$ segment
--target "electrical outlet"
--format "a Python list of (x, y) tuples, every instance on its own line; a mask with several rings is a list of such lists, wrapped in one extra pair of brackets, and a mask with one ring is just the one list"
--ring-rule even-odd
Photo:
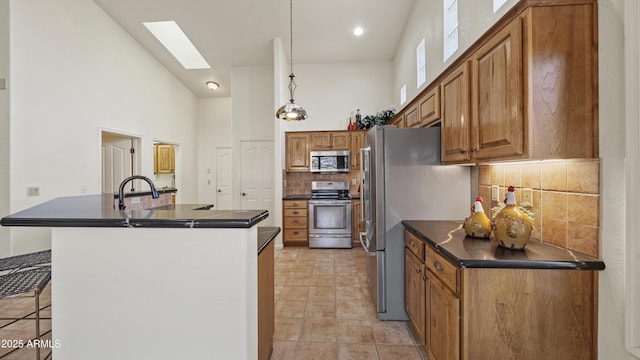
[(353, 186), (357, 185), (357, 179), (355, 178), (353, 179), (352, 180), (352, 185), (355, 185)]
[(500, 201), (499, 196), (500, 198), (499, 191), (499, 186), (495, 185), (492, 185), (491, 188), (491, 200), (494, 201)]
[(80, 187), (80, 191), (82, 194), (87, 193), (87, 185), (83, 184)]
[(533, 205), (532, 200), (532, 189), (530, 188), (524, 188), (520, 190), (522, 194), (521, 199), (521, 203), (527, 203), (531, 205)]
[(40, 194), (40, 192), (39, 187), (31, 186), (33, 187), (27, 187), (27, 197), (32, 197), (39, 196)]
[(132, 198), (131, 199), (131, 204), (139, 204), (141, 200), (140, 201), (140, 197), (134, 197)]

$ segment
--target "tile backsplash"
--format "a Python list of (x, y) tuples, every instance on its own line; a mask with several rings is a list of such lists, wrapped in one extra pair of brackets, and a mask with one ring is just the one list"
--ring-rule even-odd
[(600, 159), (583, 159), (578, 160), (565, 160), (549, 162), (537, 162), (522, 164), (478, 165), (478, 193), (485, 201), (485, 211), (491, 216), (491, 209), (500, 203), (491, 200), (491, 185), (499, 186), (500, 202), (505, 196), (509, 185), (515, 186), (516, 201), (520, 204), (523, 187), (532, 189), (532, 203), (534, 218), (534, 226), (532, 237), (539, 239), (543, 242), (598, 258), (600, 254)]
[[(360, 177), (360, 171), (352, 171), (349, 173), (323, 174), (304, 172), (289, 172), (283, 171), (283, 196), (311, 194), (311, 181), (348, 181), (350, 193), (356, 193), (358, 189), (358, 185)], [(356, 179), (356, 185), (351, 184), (353, 179)]]

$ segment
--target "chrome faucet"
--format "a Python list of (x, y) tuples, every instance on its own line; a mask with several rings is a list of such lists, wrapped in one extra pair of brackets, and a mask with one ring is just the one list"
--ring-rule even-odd
[(119, 195), (118, 193), (119, 201), (119, 210), (125, 210), (124, 199), (124, 188), (127, 183), (135, 179), (140, 179), (146, 181), (149, 185), (151, 189), (153, 199), (158, 199), (159, 195), (152, 181), (148, 178), (144, 176), (138, 175), (134, 175), (127, 178), (122, 181), (119, 187)]

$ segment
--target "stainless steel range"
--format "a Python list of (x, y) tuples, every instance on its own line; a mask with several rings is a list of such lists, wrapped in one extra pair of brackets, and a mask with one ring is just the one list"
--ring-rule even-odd
[(348, 182), (336, 181), (314, 181), (312, 184), (311, 197), (309, 201), (309, 247), (314, 248), (352, 248), (351, 240), (352, 208)]

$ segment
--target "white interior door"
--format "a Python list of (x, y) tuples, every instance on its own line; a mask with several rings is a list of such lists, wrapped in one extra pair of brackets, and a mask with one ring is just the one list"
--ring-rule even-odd
[[(251, 210), (259, 210), (263, 209), (268, 210), (270, 214), (274, 214), (275, 208), (274, 200), (275, 194), (274, 153), (273, 146), (273, 141), (243, 141), (241, 144), (241, 172), (240, 176), (241, 188), (241, 199), (242, 209)], [(272, 215), (265, 220), (264, 225), (272, 225), (273, 217)]]
[(216, 205), (218, 210), (228, 210), (232, 208), (232, 149), (228, 147), (216, 149)]
[(117, 193), (121, 182), (126, 178), (132, 175), (132, 163), (131, 148), (133, 147), (132, 140), (128, 138), (115, 139), (103, 140), (102, 145), (102, 164), (103, 168), (102, 193)]

